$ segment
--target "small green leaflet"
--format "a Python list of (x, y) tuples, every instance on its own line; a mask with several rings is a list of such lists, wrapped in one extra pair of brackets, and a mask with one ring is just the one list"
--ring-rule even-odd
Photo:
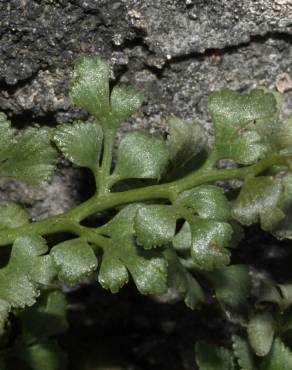
[(230, 258), (230, 252), (226, 249), (232, 240), (233, 230), (232, 226), (227, 223), (193, 216), (193, 218), (184, 223), (183, 226), (179, 232), (173, 239), (173, 245), (174, 249), (181, 253), (186, 254), (189, 250), (191, 253), (192, 260), (196, 267), (200, 269), (209, 271), (221, 268), (229, 264)]
[(170, 242), (174, 236), (176, 227), (176, 220), (177, 216), (173, 207), (165, 205), (148, 205), (150, 206), (145, 206), (138, 209), (135, 219), (135, 230), (138, 244), (143, 245), (145, 249), (149, 249), (153, 247), (157, 247)]
[(247, 303), (247, 299), (249, 295), (251, 287), (251, 283), (247, 267), (244, 265), (230, 265), (232, 266), (227, 266), (222, 269), (213, 271), (207, 275), (211, 281), (214, 287), (216, 294), (216, 296), (219, 301), (226, 309), (234, 313), (238, 313), (245, 308)]
[(37, 280), (39, 284), (47, 285), (51, 284), (56, 276), (56, 266), (53, 259), (50, 255), (43, 255), (42, 258), (38, 259), (38, 263), (34, 265), (31, 269), (30, 274), (33, 280)]
[(94, 173), (97, 171), (99, 164), (100, 156), (103, 140), (103, 132), (101, 126), (96, 122), (77, 122), (71, 125), (72, 124), (65, 124), (58, 127), (55, 132), (54, 140), (59, 148), (67, 159), (73, 163), (81, 167), (89, 167)]
[(134, 88), (126, 86), (114, 86), (110, 97), (109, 82), (109, 72), (107, 63), (98, 57), (89, 57), (83, 56), (75, 66), (74, 80), (71, 86), (70, 93), (72, 99), (74, 103), (96, 117), (103, 126), (109, 128), (116, 128), (127, 118), (140, 108), (143, 101), (143, 94)]
[(266, 356), (261, 364), (260, 369), (261, 370), (288, 370), (292, 369), (292, 353), (290, 349), (284, 345), (280, 338), (275, 338), (275, 339), (270, 352), (267, 357)]
[(285, 216), (280, 207), (283, 197), (283, 187), (280, 179), (276, 179), (272, 177), (264, 176), (260, 177), (252, 178), (246, 181), (241, 190), (239, 195), (234, 204), (233, 209), (233, 217), (243, 225), (250, 225), (260, 221), (261, 227), (265, 230), (273, 230), (277, 225)]
[(134, 221), (137, 211), (142, 205), (134, 204), (126, 207), (121, 211), (107, 224), (102, 229), (103, 234), (110, 238), (104, 250), (98, 278), (100, 283), (104, 288), (109, 289), (114, 293), (118, 291), (122, 286), (128, 282), (130, 272), (139, 291), (143, 294), (148, 294), (159, 295), (165, 293), (167, 289), (167, 264), (160, 251), (145, 251), (143, 248), (136, 245), (134, 235)]
[(59, 346), (56, 341), (52, 340), (46, 339), (35, 344), (24, 348), (19, 352), (18, 357), (22, 359), (29, 365), (32, 370), (65, 370), (67, 367), (67, 358), (66, 356)]
[(21, 181), (24, 181), (33, 185), (43, 185), (47, 183), (51, 177), (55, 168), (57, 157), (56, 150), (52, 147), (50, 141), (51, 137), (50, 130), (43, 128), (31, 128), (26, 130), (17, 142), (15, 138), (15, 131), (11, 128), (10, 123), (1, 112), (0, 117), (0, 176), (7, 177), (11, 177)]
[(115, 122), (116, 127), (118, 125), (138, 110), (142, 104), (143, 100), (143, 93), (134, 88), (130, 86), (121, 86), (118, 85), (113, 88), (111, 95), (111, 107), (112, 117)]
[(66, 241), (57, 245), (53, 247), (50, 253), (57, 267), (58, 275), (59, 279), (64, 282), (72, 285), (77, 284), (81, 280), (86, 277), (93, 273), (97, 268), (97, 260), (95, 255), (90, 245), (84, 239), (80, 238), (75, 239)]
[(192, 189), (185, 191), (179, 195), (177, 200), (177, 204), (182, 205), (191, 209), (202, 218), (215, 220), (222, 221), (228, 221), (230, 218), (231, 209), (228, 201), (224, 194), (223, 189), (213, 185), (203, 185)]
[(98, 57), (94, 57), (82, 56), (75, 65), (74, 74), (74, 78), (70, 90), (70, 95), (74, 103), (99, 119), (102, 124), (107, 117), (110, 109), (109, 104), (109, 72), (107, 63)]
[(65, 296), (61, 291), (56, 290), (45, 294), (37, 303), (20, 314), (22, 325), (22, 334), (25, 342), (30, 343), (39, 339), (56, 335), (61, 334), (68, 329), (68, 323), (66, 319), (66, 306), (67, 304)]
[(189, 251), (191, 247), (192, 237), (191, 230), (190, 226), (188, 222), (185, 222), (179, 232), (174, 237), (172, 242), (174, 249), (180, 252), (184, 253)]
[(215, 269), (221, 268), (228, 264), (230, 260), (230, 253), (226, 248), (231, 240), (233, 230), (230, 224), (224, 222), (220, 222), (212, 220), (202, 219), (198, 217), (194, 217), (192, 222), (190, 225), (192, 237), (191, 248), (191, 252), (192, 260), (194, 261), (198, 268), (209, 271)]
[(140, 251), (133, 239), (129, 237), (124, 239), (118, 239), (113, 240), (113, 246), (105, 249), (99, 273), (99, 282), (104, 288), (109, 289), (115, 294), (124, 284), (128, 282), (128, 272), (130, 273), (140, 293), (145, 294), (160, 295), (166, 292), (166, 288), (167, 266), (166, 261), (162, 258), (160, 254), (153, 251)]
[(248, 336), (250, 345), (254, 350), (257, 356), (262, 356), (260, 357), (266, 356), (269, 352), (273, 342), (274, 333), (275, 329), (275, 322), (273, 317), (271, 313), (266, 312), (256, 313), (251, 316), (247, 329)]
[(186, 164), (202, 150), (206, 146), (207, 138), (205, 131), (201, 125), (193, 123), (186, 122), (177, 117), (170, 117), (167, 122), (168, 131), (169, 131), (168, 141), (168, 145), (170, 149), (170, 155), (173, 166), (183, 166)]
[(39, 294), (39, 290), (37, 286), (38, 282), (42, 281), (42, 271), (40, 271), (40, 276), (35, 273), (34, 267), (38, 265), (40, 260), (45, 257), (41, 256), (47, 252), (47, 246), (43, 238), (36, 236), (26, 236), (17, 238), (12, 248), (11, 256), (8, 265), (0, 270), (0, 299), (8, 302), (13, 308), (23, 308), (26, 306), (30, 306), (35, 303), (36, 298)]
[(117, 161), (113, 176), (119, 180), (135, 178), (146, 178), (159, 179), (166, 170), (169, 160), (169, 152), (166, 143), (160, 138), (153, 135), (147, 134), (140, 131), (126, 133), (119, 146)]
[(199, 370), (238, 370), (234, 357), (231, 351), (222, 347), (217, 347), (213, 345), (202, 342), (198, 342), (196, 345), (196, 360)]
[(254, 163), (265, 155), (271, 148), (271, 136), (277, 126), (279, 111), (279, 105), (277, 99), (274, 94), (265, 89), (255, 89), (248, 93), (242, 94), (228, 90), (214, 93), (210, 96), (209, 103), (209, 107), (215, 127), (215, 146), (217, 154), (217, 159), (231, 159), (241, 164), (250, 164)]
[(194, 309), (198, 307), (204, 300), (204, 293), (201, 287), (196, 280), (187, 270), (181, 263), (175, 251), (171, 247), (165, 248), (164, 255), (167, 259), (168, 265), (168, 283), (170, 287), (173, 287), (184, 296), (185, 303), (189, 308)]
[(241, 336), (233, 335), (232, 337), (233, 351), (239, 365), (240, 369), (249, 370), (257, 370), (256, 361), (256, 357), (251, 348), (247, 340), (240, 337)]
[(29, 223), (29, 214), (20, 206), (15, 203), (7, 201), (2, 201), (4, 202), (0, 202), (0, 230), (8, 229), (10, 228), (19, 227)]

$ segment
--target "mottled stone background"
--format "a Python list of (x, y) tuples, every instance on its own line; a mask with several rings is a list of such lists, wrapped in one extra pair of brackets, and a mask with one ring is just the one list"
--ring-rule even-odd
[[(74, 61), (81, 53), (90, 53), (102, 56), (110, 61), (112, 69), (112, 80), (130, 82), (144, 90), (146, 99), (141, 111), (125, 124), (124, 131), (131, 126), (140, 127), (153, 131), (165, 129), (165, 118), (170, 114), (197, 121), (206, 126), (211, 136), (212, 130), (207, 108), (207, 97), (210, 92), (219, 89), (228, 88), (243, 91), (261, 84), (284, 93), (284, 116), (292, 113), (292, 0), (63, 0), (0, 0), (0, 110), (7, 114), (16, 128), (23, 129), (32, 123), (53, 126), (59, 123), (72, 121), (77, 118), (86, 118), (85, 114), (72, 106), (68, 96), (68, 89)], [(84, 173), (72, 168), (66, 163), (61, 163), (52, 184), (44, 189), (36, 189), (2, 179), (0, 183), (0, 199), (12, 199), (25, 204), (35, 218), (43, 218), (63, 211), (71, 207), (87, 195), (89, 186)]]
[[(15, 126), (21, 128), (35, 122), (49, 126), (85, 117), (84, 113), (73, 107), (68, 97), (68, 86), (71, 77), (74, 60), (82, 53), (98, 54), (109, 60), (112, 67), (112, 80), (131, 82), (145, 91), (146, 99), (142, 110), (123, 127), (143, 127), (150, 130), (164, 130), (166, 117), (171, 114), (203, 123), (211, 131), (207, 107), (207, 96), (211, 91), (228, 87), (241, 91), (259, 85), (275, 88), (285, 94), (284, 114), (292, 113), (292, 0), (154, 0), (0, 0), (0, 110), (6, 112)], [(25, 189), (20, 198), (15, 193), (15, 185), (0, 182), (0, 198), (12, 186), (11, 195), (33, 207), (33, 214), (38, 217), (60, 212), (72, 206), (77, 195), (71, 180), (74, 173), (69, 169), (57, 175), (52, 186), (47, 190)]]

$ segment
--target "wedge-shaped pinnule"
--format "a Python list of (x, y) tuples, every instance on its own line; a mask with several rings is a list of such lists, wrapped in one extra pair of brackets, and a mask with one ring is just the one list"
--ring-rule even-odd
[(232, 338), (232, 345), (233, 351), (240, 369), (249, 369), (251, 370), (256, 369), (256, 357), (249, 343), (248, 342), (247, 338), (243, 338), (237, 335), (233, 335)]
[(81, 238), (77, 238), (75, 239), (66, 241), (59, 244), (53, 247), (50, 253), (55, 263), (58, 274), (59, 279), (64, 282), (72, 285), (78, 283), (82, 279), (90, 275), (96, 270), (97, 266), (97, 260), (92, 248), (85, 239)]
[(110, 97), (111, 104), (112, 121), (116, 124), (114, 125), (118, 125), (138, 110), (142, 104), (143, 100), (143, 93), (131, 86), (122, 85), (118, 85), (113, 88), (111, 94), (111, 99)]
[(242, 94), (229, 90), (218, 92), (211, 94), (209, 101), (209, 107), (215, 128), (215, 148), (217, 155), (217, 159), (232, 159), (238, 163), (246, 165), (254, 163), (265, 156), (273, 146), (273, 142), (272, 137), (278, 127), (279, 106), (280, 104), (277, 94), (262, 88), (258, 88), (248, 93)]
[(195, 278), (191, 274), (182, 264), (178, 256), (173, 248), (169, 247), (165, 249), (164, 254), (166, 258), (168, 265), (168, 282), (169, 286), (176, 289), (180, 293), (184, 296), (184, 301), (187, 306), (192, 309), (196, 308), (202, 304), (204, 300), (204, 293), (201, 287)]
[(203, 342), (197, 342), (196, 347), (196, 360), (199, 370), (237, 370), (237, 365), (236, 365), (234, 356), (231, 351), (222, 347), (217, 347), (214, 345)]
[(120, 180), (124, 179), (139, 178), (159, 179), (164, 173), (166, 171), (169, 160), (169, 151), (165, 141), (160, 138), (153, 135), (147, 134), (140, 131), (126, 133), (120, 144), (118, 151), (117, 161), (113, 176)]
[(56, 340), (50, 339), (43, 339), (36, 343), (21, 349), (17, 355), (18, 357), (28, 365), (29, 365), (32, 370), (63, 370), (67, 369), (67, 357), (61, 348), (57, 343)]
[(273, 177), (263, 176), (248, 179), (244, 184), (237, 199), (234, 203), (233, 210), (233, 217), (243, 225), (250, 225), (257, 222), (261, 222), (261, 227), (265, 230), (272, 230), (284, 219), (285, 215), (282, 209), (282, 204), (284, 197), (282, 180)]
[(167, 263), (161, 252), (153, 250), (147, 251), (136, 244), (134, 234), (134, 221), (137, 211), (142, 205), (134, 204), (126, 207), (121, 211), (107, 224), (102, 229), (102, 233), (109, 237), (108, 242), (104, 249), (98, 278), (100, 283), (104, 288), (109, 289), (113, 292), (116, 292), (127, 283), (129, 279), (129, 274), (133, 278), (138, 290), (143, 294), (148, 294), (159, 295), (165, 293), (167, 289)]
[(73, 81), (70, 88), (70, 95), (74, 103), (96, 117), (102, 122), (106, 119), (109, 111), (109, 72), (107, 63), (102, 58), (82, 56), (75, 65)]
[[(201, 216), (190, 214), (180, 231), (173, 237), (173, 248), (182, 254), (189, 253), (195, 266), (199, 269), (209, 271), (222, 268), (230, 263), (230, 252), (227, 248), (231, 247), (233, 232), (233, 227), (228, 222), (219, 220), (221, 219), (225, 220), (230, 218), (230, 208), (222, 193), (220, 189), (211, 186), (209, 190), (207, 185), (206, 190), (205, 187), (192, 189), (181, 194), (182, 196), (178, 198), (176, 205), (185, 206), (189, 205), (191, 209)], [(214, 210), (214, 215), (207, 217), (211, 208)], [(217, 195), (219, 195), (219, 202), (216, 201)], [(215, 188), (215, 197), (214, 199), (213, 188)], [(204, 205), (209, 207), (209, 210), (205, 209)], [(216, 206), (222, 204), (222, 208)]]
[(184, 222), (183, 226), (181, 228), (177, 234), (174, 237), (172, 241), (173, 246), (176, 251), (181, 252), (186, 252), (190, 251), (191, 247), (192, 237), (191, 230), (190, 226), (188, 222)]
[[(8, 265), (1, 269), (0, 270), (0, 299), (7, 302), (11, 308), (22, 308), (34, 304), (39, 294), (39, 284), (50, 284), (56, 273), (54, 265), (50, 260), (50, 256), (44, 255), (47, 252), (48, 248), (44, 239), (38, 236), (25, 236), (17, 238), (12, 248), (11, 256)], [(38, 268), (43, 264), (43, 259), (47, 260), (45, 264), (46, 268), (42, 269)]]
[(292, 351), (284, 344), (280, 338), (275, 338), (273, 344), (269, 353), (263, 360), (260, 366), (260, 370), (277, 370), (279, 369), (284, 370), (288, 370), (292, 368)]
[(142, 245), (146, 249), (150, 249), (153, 247), (157, 247), (171, 242), (175, 234), (177, 216), (172, 206), (164, 205), (147, 205), (138, 209), (135, 219), (135, 230), (138, 244)]
[(82, 56), (75, 66), (74, 77), (70, 90), (71, 97), (74, 103), (96, 117), (101, 124), (106, 128), (117, 128), (123, 121), (134, 113), (141, 105), (143, 101), (143, 94), (133, 87), (122, 85), (118, 85), (114, 87), (111, 93), (109, 86), (109, 71), (108, 64), (101, 58), (94, 56)]
[(65, 294), (58, 290), (52, 290), (48, 292), (45, 292), (40, 298), (37, 303), (20, 313), (20, 317), (22, 328), (22, 335), (25, 342), (30, 343), (45, 337), (49, 338), (49, 337), (64, 333), (68, 328), (68, 323), (66, 317), (66, 310), (67, 304)]
[(95, 173), (98, 169), (103, 141), (103, 132), (101, 126), (96, 122), (83, 122), (79, 121), (72, 124), (68, 124), (60, 125), (56, 130), (54, 136), (54, 140), (58, 147), (62, 152), (65, 157), (77, 166), (90, 168)]
[(182, 120), (177, 117), (170, 117), (167, 122), (167, 126), (169, 134), (167, 142), (170, 150), (170, 155), (173, 166), (184, 166), (198, 154), (206, 147), (207, 137), (206, 133), (202, 126), (196, 123), (188, 122)]
[(57, 157), (57, 153), (51, 144), (51, 130), (44, 128), (30, 128), (24, 131), (20, 139), (16, 141), (15, 132), (11, 127), (10, 123), (4, 114), (0, 112), (0, 176), (7, 177), (11, 177), (28, 183), (34, 185), (44, 185), (50, 180), (55, 168)]
[(207, 219), (211, 219), (221, 221), (228, 221), (231, 216), (231, 208), (222, 188), (214, 185), (202, 185), (186, 191), (181, 193), (175, 203), (191, 209), (195, 213), (201, 217)]
[(251, 286), (251, 282), (247, 266), (243, 265), (230, 265), (218, 270), (215, 270), (209, 273), (208, 272), (208, 277), (210, 281), (211, 281), (215, 291), (216, 297), (223, 307), (225, 309), (230, 312), (235, 314), (239, 313), (246, 308), (247, 303), (247, 299), (250, 293)]
[(266, 356), (269, 352), (271, 348), (273, 341), (276, 325), (275, 319), (271, 313), (267, 312), (260, 312), (252, 315), (248, 325), (247, 330), (249, 341), (257, 356)]
[(190, 223), (191, 237), (191, 256), (193, 261), (198, 268), (209, 271), (223, 267), (230, 263), (230, 251), (227, 249), (231, 240), (233, 231), (231, 225), (225, 222), (221, 222), (217, 221), (204, 219), (194, 216), (194, 220)]
[(7, 201), (4, 201), (0, 202), (0, 230), (23, 226), (29, 223), (30, 216), (29, 215), (21, 206), (13, 202)]

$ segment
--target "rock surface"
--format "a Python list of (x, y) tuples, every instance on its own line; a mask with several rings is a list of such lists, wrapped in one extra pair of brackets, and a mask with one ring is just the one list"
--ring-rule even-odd
[[(0, 87), (0, 109), (8, 113), (15, 122), (21, 125), (27, 124), (32, 120), (46, 124), (73, 120), (79, 113), (72, 107), (68, 98), (68, 85), (71, 76), (73, 61), (82, 53), (94, 53), (110, 59), (113, 69), (112, 77), (129, 81), (138, 84), (147, 94), (144, 112), (139, 117), (147, 125), (162, 126), (162, 117), (170, 112), (206, 121), (206, 116), (200, 114), (206, 110), (204, 98), (211, 90), (224, 87), (243, 89), (258, 84), (287, 89), (292, 88), (290, 63), (292, 35), (292, 0), (248, 0), (241, 2), (234, 0), (223, 1), (187, 0), (126, 0), (122, 1), (102, 0), (2, 0), (0, 4)], [(284, 87), (277, 84), (284, 79), (289, 80)]]
[[(22, 128), (34, 122), (46, 125), (72, 121), (77, 118), (85, 118), (85, 114), (72, 106), (68, 97), (68, 87), (72, 73), (73, 62), (82, 53), (91, 53), (100, 55), (111, 61), (113, 79), (129, 82), (138, 86), (145, 91), (146, 99), (143, 109), (124, 126), (132, 125), (152, 131), (163, 130), (165, 117), (171, 114), (201, 122), (211, 131), (207, 108), (207, 98), (210, 91), (226, 87), (238, 90), (244, 90), (260, 84), (277, 89), (285, 93), (284, 115), (292, 111), (292, 4), (291, 0), (248, 0), (241, 2), (234, 0), (217, 1), (194, 0), (126, 0), (122, 1), (104, 0), (1, 0), (0, 5), (0, 110), (5, 112), (17, 127)], [(66, 181), (60, 181), (58, 175), (52, 186), (59, 188), (51, 202), (43, 202), (44, 211), (39, 206), (39, 191), (28, 190), (21, 193), (20, 201), (32, 205), (32, 214), (36, 217), (63, 211), (72, 206), (71, 172), (65, 170)], [(52, 192), (48, 187), (48, 194), (42, 189), (43, 198), (49, 197)], [(9, 186), (1, 197), (11, 194)]]
[[(0, 5), (0, 110), (8, 114), (14, 125), (20, 129), (34, 122), (50, 126), (86, 117), (85, 113), (72, 106), (68, 96), (68, 89), (74, 61), (82, 52), (100, 55), (110, 61), (112, 68), (112, 79), (131, 83), (141, 88), (146, 96), (144, 108), (124, 125), (124, 129), (133, 126), (153, 131), (165, 129), (165, 118), (170, 114), (200, 122), (212, 132), (207, 109), (207, 97), (211, 91), (224, 88), (230, 88), (241, 91), (261, 84), (284, 92), (284, 116), (292, 112), (292, 0), (248, 0), (241, 2), (234, 0), (217, 1), (194, 0), (42, 0), (1, 0)], [(31, 206), (32, 215), (37, 218), (64, 211), (78, 201), (78, 196), (72, 190), (72, 170), (65, 169), (61, 175), (57, 175), (51, 188), (41, 190), (41, 199), (51, 198), (51, 202), (39, 202), (40, 190), (25, 189), (17, 200)], [(0, 186), (0, 197), (14, 198), (14, 183), (10, 186)]]
[[(86, 114), (73, 107), (68, 97), (68, 89), (74, 61), (82, 53), (90, 53), (102, 56), (110, 61), (113, 80), (129, 82), (144, 90), (146, 98), (142, 110), (123, 126), (126, 131), (130, 125), (152, 131), (165, 131), (165, 117), (171, 114), (200, 122), (212, 133), (212, 128), (207, 109), (207, 97), (212, 90), (228, 88), (243, 91), (261, 84), (284, 93), (284, 116), (292, 113), (292, 0), (72, 0), (0, 0), (0, 110), (8, 115), (15, 127), (22, 129), (34, 122), (51, 126), (64, 122), (71, 122), (77, 118), (86, 118)], [(84, 179), (84, 173), (62, 163), (51, 185), (42, 189), (35, 189), (14, 182), (0, 179), (0, 199), (9, 199), (22, 203), (29, 208), (33, 218), (40, 219), (62, 212), (72, 207), (88, 194), (90, 186)], [(193, 369), (193, 346), (188, 356), (183, 356), (188, 363), (183, 369)], [(143, 352), (150, 356), (152, 346), (149, 351)], [(171, 325), (177, 319), (171, 318)]]

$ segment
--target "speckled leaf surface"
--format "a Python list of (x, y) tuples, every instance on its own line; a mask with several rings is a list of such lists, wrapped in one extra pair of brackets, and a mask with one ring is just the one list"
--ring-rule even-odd
[(182, 264), (179, 258), (174, 250), (170, 247), (164, 251), (164, 256), (166, 257), (168, 264), (168, 283), (170, 287), (174, 287), (178, 292), (182, 294), (185, 303), (189, 308), (194, 309), (201, 305), (205, 300), (204, 293), (201, 287), (195, 278), (191, 274)]
[(230, 224), (224, 222), (220, 222), (212, 220), (201, 219), (197, 217), (195, 217), (190, 225), (192, 238), (191, 245), (191, 253), (192, 259), (198, 268), (205, 270), (211, 270), (223, 267), (229, 263), (230, 259), (230, 253), (227, 248), (232, 236), (232, 228)]
[(292, 367), (292, 353), (290, 349), (282, 342), (280, 338), (276, 338), (274, 341), (273, 345), (270, 352), (266, 358), (263, 361), (260, 367), (260, 370), (290, 370)]
[(100, 156), (103, 140), (103, 134), (101, 126), (96, 122), (76, 122), (73, 124), (65, 124), (58, 127), (55, 132), (54, 136), (54, 140), (58, 147), (66, 158), (76, 165), (90, 168), (94, 173), (97, 169), (99, 164)]
[(243, 94), (229, 90), (214, 93), (210, 96), (209, 103), (209, 107), (215, 127), (215, 146), (218, 159), (231, 159), (241, 164), (250, 164), (255, 162), (264, 156), (271, 148), (271, 136), (277, 123), (279, 111), (278, 103), (274, 94), (264, 89), (255, 89), (248, 93)]
[(260, 177), (252, 178), (246, 181), (241, 190), (239, 195), (234, 204), (233, 209), (233, 217), (243, 225), (250, 225), (259, 221), (264, 230), (273, 230), (285, 216), (281, 208), (283, 197), (283, 186), (281, 180), (266, 176), (262, 176)]
[(250, 293), (251, 285), (251, 281), (248, 270), (247, 266), (243, 265), (230, 265), (232, 266), (227, 266), (222, 269), (214, 271), (208, 275), (212, 283), (215, 290), (216, 296), (220, 303), (228, 310), (235, 313), (239, 312), (245, 308), (247, 304), (247, 299)]
[(159, 179), (166, 170), (169, 160), (169, 153), (167, 145), (161, 138), (138, 131), (126, 133), (119, 146), (116, 166), (113, 174), (119, 179), (146, 178)]
[(70, 95), (74, 103), (96, 117), (102, 122), (105, 120), (109, 111), (109, 72), (107, 63), (98, 57), (94, 57), (82, 56), (76, 64), (74, 71), (74, 78), (70, 90)]
[(67, 283), (72, 285), (78, 283), (82, 279), (90, 275), (96, 270), (97, 266), (97, 260), (93, 251), (89, 244), (84, 239), (80, 238), (75, 239), (66, 241), (57, 245), (53, 247), (50, 253), (56, 265), (59, 279)]
[[(48, 249), (44, 239), (37, 236), (26, 236), (17, 238), (12, 248), (11, 256), (8, 265), (4, 267), (0, 270), (0, 298), (3, 300), (8, 302), (11, 307), (18, 308), (22, 308), (26, 306), (30, 306), (35, 303), (35, 301), (39, 294), (39, 288), (37, 283), (43, 281), (43, 272), (39, 270), (37, 274), (34, 268), (44, 256)], [(47, 277), (47, 272), (44, 273)], [(54, 275), (52, 271), (51, 276)]]
[(30, 216), (29, 215), (22, 207), (15, 203), (8, 201), (4, 201), (0, 202), (0, 230), (7, 229), (15, 227), (19, 227), (29, 223)]
[(145, 249), (149, 249), (155, 247), (171, 242), (171, 241), (175, 234), (177, 214), (172, 206), (162, 205), (148, 205), (150, 206), (141, 207), (137, 212), (135, 219), (135, 230), (138, 244), (142, 245)]
[(248, 336), (250, 344), (258, 356), (266, 356), (269, 352), (272, 346), (275, 329), (275, 323), (274, 318), (271, 313), (264, 312), (262, 313), (255, 313), (250, 319), (247, 329)]
[(116, 125), (118, 125), (138, 110), (142, 104), (143, 100), (143, 93), (134, 88), (129, 86), (118, 85), (113, 88), (110, 99), (111, 105), (111, 110), (114, 121)]
[(167, 124), (169, 134), (168, 139), (168, 145), (170, 149), (170, 153), (171, 161), (174, 166), (183, 166), (189, 162), (193, 158), (206, 146), (207, 138), (205, 131), (201, 125), (195, 123), (189, 122), (184, 121), (177, 117), (172, 117), (168, 119)]
[(147, 251), (137, 245), (134, 238), (134, 221), (137, 211), (142, 206), (135, 204), (126, 207), (121, 211), (108, 224), (103, 227), (103, 233), (110, 238), (109, 242), (104, 249), (102, 260), (99, 273), (99, 282), (104, 288), (109, 289), (113, 292), (117, 292), (124, 284), (128, 282), (129, 274), (133, 278), (138, 290), (143, 294), (150, 294), (159, 295), (166, 292), (167, 286), (167, 264), (161, 252), (157, 251)]
[(224, 193), (223, 189), (213, 185), (203, 185), (186, 191), (181, 193), (178, 198), (176, 202), (179, 204), (189, 208), (201, 217), (207, 219), (211, 219), (221, 221), (229, 221), (231, 214), (231, 210), (230, 205)]
[(251, 370), (257, 370), (256, 361), (256, 357), (254, 353), (247, 340), (237, 335), (233, 335), (232, 338), (232, 345), (233, 351), (240, 369)]
[(57, 157), (56, 151), (50, 143), (51, 135), (50, 129), (42, 128), (30, 128), (25, 131), (19, 140), (15, 140), (15, 133), (5, 115), (1, 113), (0, 118), (0, 176), (7, 177), (11, 177), (21, 181), (24, 181), (33, 185), (44, 185), (50, 180), (55, 168)]

